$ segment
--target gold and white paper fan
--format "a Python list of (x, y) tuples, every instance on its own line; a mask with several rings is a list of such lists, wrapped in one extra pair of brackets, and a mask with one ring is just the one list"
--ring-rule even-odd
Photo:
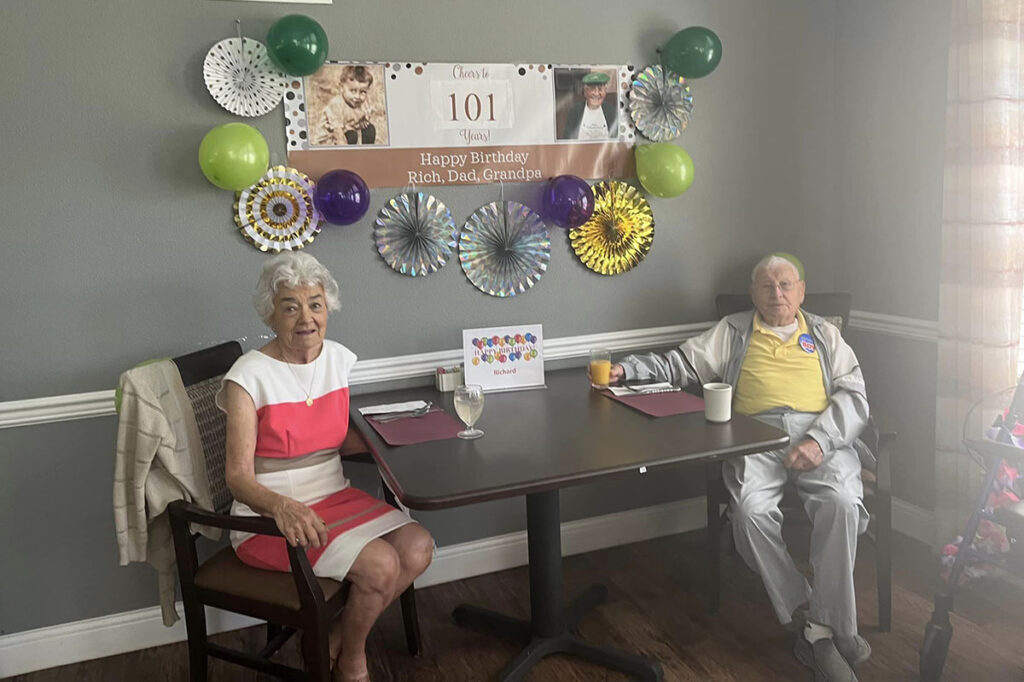
[(276, 69), (270, 59), (264, 44), (256, 40), (248, 38), (227, 38), (212, 46), (204, 61), (203, 73), (206, 86), (212, 97), (225, 109), (239, 116), (252, 117), (264, 115), (276, 107), (283, 97), (287, 83), (287, 75)]
[(238, 193), (234, 205), (235, 221), (245, 239), (260, 251), (279, 253), (284, 250), (302, 249), (320, 233), (323, 220), (314, 203), (313, 196), (316, 187), (309, 177), (294, 168), (282, 166), (274, 166), (269, 169), (260, 180), (250, 187)]

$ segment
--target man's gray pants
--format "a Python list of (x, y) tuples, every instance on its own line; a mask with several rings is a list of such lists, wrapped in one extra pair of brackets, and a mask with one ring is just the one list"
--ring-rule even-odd
[[(771, 451), (728, 460), (723, 468), (724, 482), (731, 496), (730, 516), (737, 550), (749, 566), (761, 576), (779, 621), (788, 625), (794, 611), (805, 602), (810, 602), (808, 620), (830, 626), (838, 636), (851, 636), (857, 633), (856, 604), (853, 577), (858, 535), (867, 529), (868, 514), (862, 502), (861, 464), (853, 447), (843, 447), (827, 456), (818, 468), (808, 471), (792, 471), (783, 466), (784, 449)], [(789, 555), (781, 534), (782, 516), (779, 505), (786, 483), (794, 483), (813, 526), (810, 549), (814, 586), (810, 586)], [(818, 415), (811, 413), (764, 413), (755, 418), (787, 431), (793, 444), (798, 443)]]

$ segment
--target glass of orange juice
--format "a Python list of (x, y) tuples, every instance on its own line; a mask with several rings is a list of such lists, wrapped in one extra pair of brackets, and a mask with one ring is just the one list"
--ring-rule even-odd
[(592, 387), (598, 389), (607, 388), (610, 381), (611, 359), (611, 354), (609, 350), (605, 349), (592, 349), (589, 354), (590, 360), (589, 367)]

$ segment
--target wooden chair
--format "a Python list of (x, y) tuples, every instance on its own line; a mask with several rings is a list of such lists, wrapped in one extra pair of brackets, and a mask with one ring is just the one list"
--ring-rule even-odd
[[(891, 553), (892, 531), (891, 451), (897, 435), (893, 432), (880, 432), (872, 416), (859, 438), (875, 459), (862, 457), (862, 479), (864, 490), (864, 503), (871, 517), (867, 534), (876, 546), (876, 561), (879, 627), (880, 631), (887, 632), (891, 630), (892, 614), (892, 580)], [(851, 307), (851, 295), (847, 293), (806, 294), (802, 308), (820, 316), (836, 325), (845, 336), (848, 325)], [(716, 310), (719, 317), (751, 309), (753, 305), (748, 294), (724, 294), (716, 297)], [(708, 485), (708, 508), (718, 510), (729, 503), (729, 496), (720, 477)], [(798, 516), (803, 515), (803, 506), (794, 488), (789, 486), (780, 505), (786, 517), (790, 518), (789, 510), (798, 511)]]
[[(267, 517), (242, 517), (228, 515), (232, 499), (225, 481), (226, 417), (213, 403), (223, 375), (241, 354), (239, 343), (233, 341), (173, 359), (183, 380), (200, 432), (215, 511), (208, 511), (180, 500), (168, 506), (186, 622), (191, 682), (207, 681), (207, 656), (212, 656), (284, 679), (329, 682), (330, 668), (327, 634), (329, 624), (343, 610), (350, 583), (315, 577), (304, 550), (287, 546), (292, 573), (261, 570), (242, 563), (229, 545), (201, 563), (190, 524), (281, 537), (274, 521)], [(267, 621), (267, 644), (256, 654), (232, 649), (208, 642), (204, 606), (215, 607)], [(421, 645), (413, 590), (411, 586), (401, 597), (408, 649), (413, 656), (419, 654)], [(270, 659), (296, 631), (301, 631), (305, 671), (275, 662)], [(342, 456), (356, 454), (355, 460), (373, 463), (356, 431), (351, 431), (342, 448)], [(386, 484), (384, 488), (388, 503), (396, 504)]]

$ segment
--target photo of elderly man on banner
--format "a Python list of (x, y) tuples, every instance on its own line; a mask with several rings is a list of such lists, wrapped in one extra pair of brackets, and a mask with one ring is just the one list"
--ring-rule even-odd
[(618, 137), (618, 98), (613, 71), (593, 69), (555, 68), (554, 73), (555, 80), (556, 122), (557, 138), (568, 140), (605, 140)]

